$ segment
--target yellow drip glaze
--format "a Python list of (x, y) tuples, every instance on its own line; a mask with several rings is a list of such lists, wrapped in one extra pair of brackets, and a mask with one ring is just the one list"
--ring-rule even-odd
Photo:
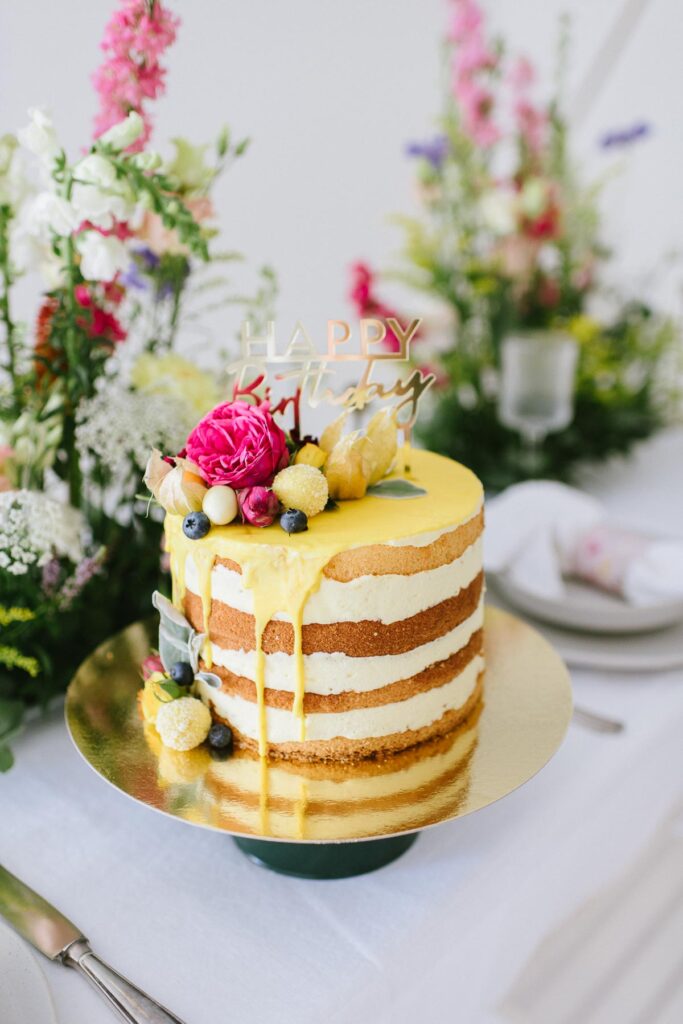
[(185, 562), (191, 555), (197, 568), (205, 628), (207, 632), (211, 603), (211, 571), (217, 557), (231, 560), (240, 565), (244, 587), (252, 590), (255, 622), (256, 686), (259, 715), (259, 753), (267, 755), (267, 729), (265, 699), (265, 657), (262, 647), (263, 630), (277, 613), (283, 614), (293, 622), (296, 680), (293, 711), (301, 720), (301, 737), (305, 740), (305, 670), (302, 646), (302, 623), (306, 601), (319, 587), (324, 567), (333, 557), (350, 548), (385, 543), (456, 526), (478, 512), (483, 496), (481, 483), (471, 471), (450, 460), (426, 451), (410, 452), (410, 476), (427, 494), (406, 500), (393, 500), (370, 495), (359, 500), (342, 502), (337, 510), (315, 517), (306, 532), (289, 536), (276, 523), (264, 529), (238, 523), (213, 528), (202, 540), (191, 540), (183, 534), (181, 516), (167, 515), (165, 527), (174, 580), (174, 603), (181, 609), (185, 591)]
[(268, 761), (266, 757), (261, 757), (259, 767), (260, 776), (259, 783), (259, 807), (260, 829), (261, 835), (269, 835), (269, 811), (268, 804), (269, 786)]
[(306, 815), (308, 808), (308, 787), (305, 779), (301, 779), (299, 786), (299, 797), (295, 805), (295, 810), (296, 830), (297, 838), (303, 840), (306, 835)]

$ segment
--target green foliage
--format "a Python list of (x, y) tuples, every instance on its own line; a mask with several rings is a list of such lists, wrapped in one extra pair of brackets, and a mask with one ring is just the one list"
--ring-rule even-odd
[[(614, 455), (626, 454), (635, 443), (648, 437), (669, 422), (677, 397), (675, 375), (664, 372), (665, 360), (681, 363), (677, 333), (670, 320), (656, 317), (643, 306), (629, 306), (617, 323), (602, 331), (594, 323), (592, 336), (581, 341), (573, 422), (565, 430), (548, 436), (541, 447), (536, 475), (570, 481), (581, 461), (600, 461)], [(455, 345), (445, 360), (452, 383), (439, 392), (430, 415), (417, 427), (420, 440), (429, 448), (467, 464), (481, 477), (487, 489), (498, 491), (529, 476), (528, 460), (519, 434), (504, 427), (498, 420), (495, 390), (498, 366), (496, 346)], [(585, 318), (580, 318), (582, 326), (593, 324)]]

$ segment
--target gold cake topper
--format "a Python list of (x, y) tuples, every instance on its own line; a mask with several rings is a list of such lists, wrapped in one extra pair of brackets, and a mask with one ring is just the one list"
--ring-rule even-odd
[[(295, 425), (299, 424), (302, 399), (311, 409), (323, 404), (361, 411), (373, 402), (397, 398), (393, 406), (397, 422), (407, 440), (416, 420), (420, 400), (434, 380), (434, 376), (410, 364), (410, 345), (423, 320), (416, 317), (404, 328), (396, 317), (360, 319), (357, 344), (354, 348), (351, 324), (343, 320), (327, 320), (326, 348), (322, 353), (315, 347), (309, 333), (301, 321), (297, 321), (284, 349), (277, 349), (275, 321), (267, 321), (265, 335), (255, 335), (250, 321), (244, 320), (241, 329), (241, 358), (228, 366), (228, 373), (234, 377), (233, 400), (270, 401), (272, 413), (285, 413), (289, 405), (293, 409)], [(363, 363), (363, 369), (357, 383), (348, 385), (338, 392), (333, 391), (330, 378), (335, 376), (334, 365), (340, 363)], [(372, 377), (377, 365), (385, 366), (392, 364), (408, 364), (408, 371), (389, 383)], [(274, 401), (275, 384), (294, 385), (294, 393)], [(390, 329), (399, 345), (396, 351), (382, 346)]]

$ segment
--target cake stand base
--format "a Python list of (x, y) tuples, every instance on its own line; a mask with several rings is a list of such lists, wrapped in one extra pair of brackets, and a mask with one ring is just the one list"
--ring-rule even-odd
[(354, 842), (316, 843), (311, 844), (279, 842), (239, 837), (234, 837), (235, 844), (255, 863), (281, 874), (308, 879), (337, 879), (355, 876), (376, 870), (392, 862), (408, 850), (416, 840), (417, 832), (385, 838)]

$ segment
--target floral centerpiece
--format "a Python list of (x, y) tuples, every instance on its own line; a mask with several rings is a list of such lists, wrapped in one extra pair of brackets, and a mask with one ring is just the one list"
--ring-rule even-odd
[[(0, 138), (0, 318), (3, 348), (0, 393), (0, 770), (12, 763), (8, 743), (30, 705), (42, 705), (64, 688), (82, 657), (111, 632), (148, 613), (150, 596), (162, 576), (160, 515), (148, 514), (148, 501), (136, 496), (151, 446), (176, 451), (199, 416), (221, 398), (217, 380), (173, 349), (180, 329), (202, 313), (193, 303), (193, 291), (206, 295), (203, 267), (236, 256), (215, 251), (211, 190), (219, 173), (246, 150), (246, 141), (233, 143), (224, 129), (209, 160), (208, 149), (176, 138), (170, 160), (150, 148), (152, 103), (165, 89), (164, 53), (176, 38), (179, 21), (160, 1), (122, 0), (107, 26), (102, 46), (105, 59), (93, 78), (100, 102), (90, 149), (71, 159), (61, 145), (50, 115), (36, 108), (22, 132)], [(15, 281), (25, 273), (39, 274), (42, 294), (34, 326), (19, 322), (14, 309)], [(250, 316), (273, 296), (273, 275), (266, 270), (263, 285), (250, 307)], [(235, 301), (228, 282), (220, 277), (218, 303)]]
[[(527, 59), (511, 59), (502, 42), (487, 36), (483, 13), (475, 0), (452, 0), (448, 40), (444, 110), (436, 137), (409, 145), (408, 153), (416, 162), (422, 217), (398, 219), (405, 232), (404, 265), (391, 275), (437, 298), (450, 313), (439, 343), (430, 345), (429, 332), (423, 332), (422, 358), (437, 374), (431, 414), (422, 424), (421, 437), (427, 446), (471, 465), (489, 487), (499, 488), (527, 474), (528, 466), (519, 436), (498, 422), (497, 405), (501, 344), (510, 331), (566, 330), (579, 341), (580, 353), (573, 424), (544, 441), (538, 473), (566, 479), (581, 459), (600, 459), (626, 450), (664, 424), (672, 409), (671, 364), (680, 351), (674, 324), (637, 301), (616, 303), (611, 318), (598, 320), (592, 313), (593, 300), (601, 288), (600, 270), (609, 254), (599, 235), (598, 198), (601, 184), (584, 185), (572, 164), (561, 89), (549, 102), (539, 102), (534, 93), (534, 68)], [(354, 266), (351, 299), (361, 316), (387, 312), (373, 269), (362, 263)], [(647, 125), (638, 125), (627, 131), (610, 133), (601, 141), (608, 153), (647, 135)]]

